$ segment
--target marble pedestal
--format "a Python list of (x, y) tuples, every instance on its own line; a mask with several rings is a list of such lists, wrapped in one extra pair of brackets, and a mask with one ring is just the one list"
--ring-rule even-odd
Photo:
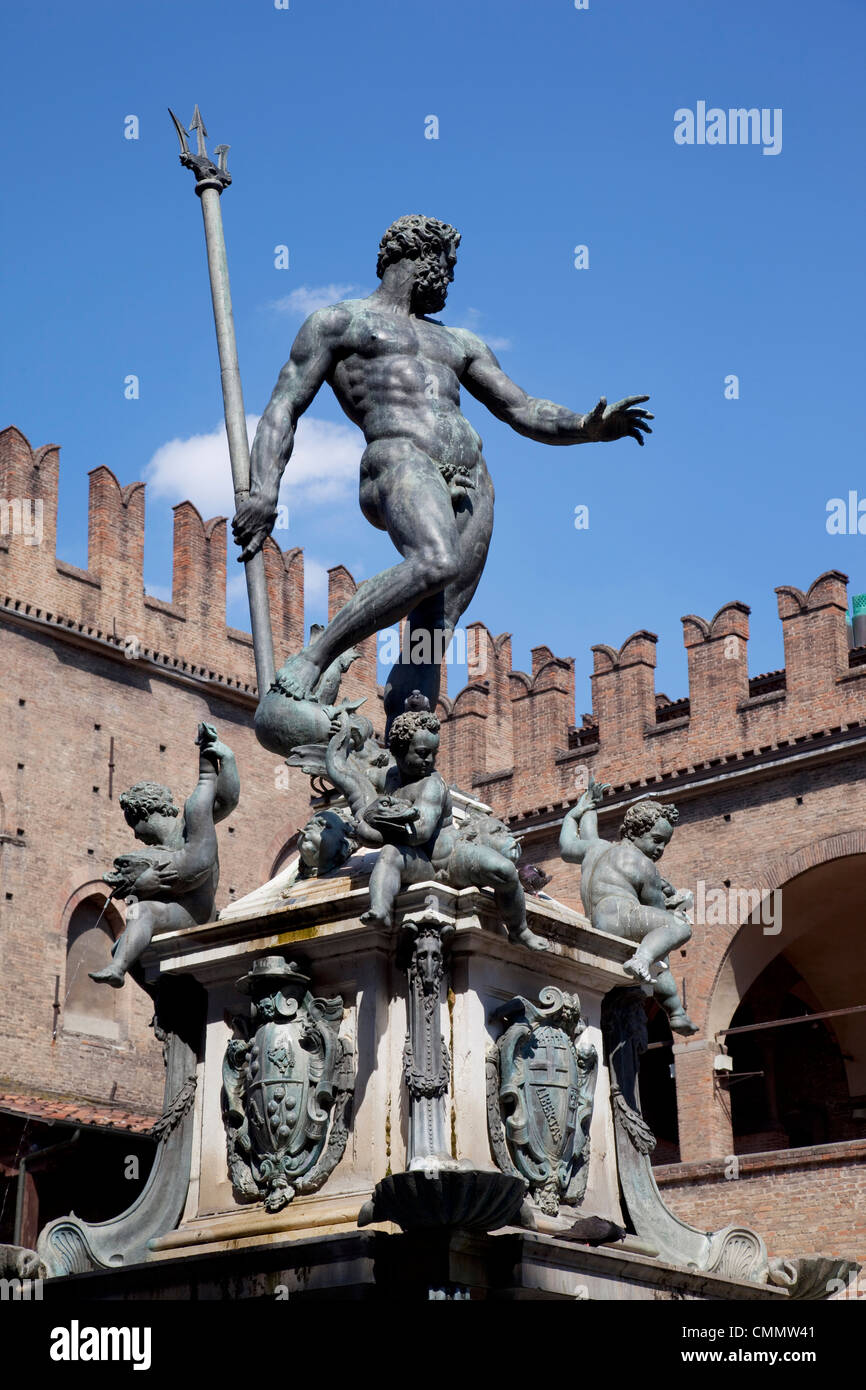
[[(332, 877), (299, 879), (289, 872), (223, 913), (218, 921), (155, 938), (146, 962), (149, 976), (175, 1012), (162, 1023), (167, 1042), (166, 1108), (154, 1171), (133, 1209), (97, 1227), (70, 1216), (51, 1223), (41, 1234), (38, 1249), (48, 1288), (115, 1298), (289, 1296), (393, 1296), (405, 1271), (405, 1296), (530, 1298), (781, 1298), (798, 1295), (841, 1273), (838, 1262), (770, 1262), (760, 1236), (741, 1227), (705, 1234), (679, 1221), (662, 1203), (648, 1163), (653, 1139), (640, 1114), (636, 1069), (646, 1034), (641, 990), (622, 968), (634, 945), (594, 930), (584, 918), (545, 896), (527, 899), (528, 924), (552, 946), (538, 954), (510, 941), (499, 923), (490, 891), (421, 884), (400, 896), (392, 930), (373, 929), (359, 920), (369, 904), (367, 857), (358, 856)], [(447, 974), (438, 987), (438, 1020), (451, 1062), (443, 1125), (453, 1168), (497, 1177), (488, 1127), (488, 1050), (503, 1029), (493, 1016), (516, 995), (535, 1001), (548, 986), (578, 997), (586, 1027), (580, 1042), (598, 1053), (585, 1194), (553, 1217), (527, 1201), (502, 1230), (402, 1230), (390, 1221), (370, 1220), (370, 1203), (382, 1183), (407, 1170), (410, 1103), (404, 1072), (408, 983), (396, 953), (404, 919), (422, 914), (433, 892), (437, 914), (448, 923)], [(354, 1060), (354, 1086), (345, 1151), (323, 1185), (274, 1211), (234, 1190), (229, 1175), (221, 1101), (224, 1059), (235, 1019), (249, 1004), (237, 984), (263, 956), (301, 963), (316, 996), (343, 999), (342, 1048)], [(366, 1204), (368, 1225), (359, 1231), (359, 1215)]]
[[(533, 999), (549, 984), (579, 995), (588, 1035), (602, 1057), (601, 1000), (611, 988), (632, 984), (621, 968), (630, 945), (594, 931), (584, 919), (549, 900), (530, 902), (531, 928), (553, 941), (552, 950), (537, 954), (510, 942), (497, 921), (490, 893), (421, 884), (400, 896), (394, 929), (387, 933), (367, 927), (358, 920), (368, 905), (367, 886), (350, 876), (297, 881), (278, 899), (246, 916), (241, 904), (217, 923), (158, 939), (153, 945), (162, 976), (192, 974), (207, 990), (207, 1017), (193, 1121), (192, 1177), (179, 1228), (151, 1240), (152, 1258), (161, 1259), (185, 1251), (215, 1251), (237, 1242), (264, 1244), (356, 1229), (359, 1212), (380, 1181), (407, 1168), (409, 1100), (401, 1062), (407, 1029), (407, 978), (395, 961), (401, 919), (420, 912), (432, 890), (442, 915), (453, 922), (448, 975), (440, 994), (441, 1029), (452, 1058), (450, 1085), (445, 1100), (452, 1158), (479, 1170), (496, 1171), (488, 1138), (485, 1052), (500, 1030), (489, 1019), (501, 1005), (519, 993)], [(349, 1041), (355, 1058), (354, 1104), (346, 1153), (323, 1188), (274, 1214), (237, 1202), (228, 1179), (220, 1104), (221, 1068), (233, 1017), (244, 1007), (235, 985), (256, 958), (276, 954), (304, 961), (319, 996), (341, 995), (346, 1009), (340, 1034)], [(583, 1209), (620, 1227), (626, 1225), (619, 1198), (608, 1085), (602, 1061), (592, 1122), (590, 1171)]]

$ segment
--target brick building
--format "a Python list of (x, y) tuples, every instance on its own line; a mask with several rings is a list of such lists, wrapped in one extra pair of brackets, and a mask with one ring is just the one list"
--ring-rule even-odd
[[(612, 785), (600, 817), (601, 834), (614, 835), (625, 806), (648, 793), (677, 803), (681, 819), (664, 862), (669, 879), (699, 892), (693, 939), (672, 963), (700, 1034), (674, 1043), (662, 1015), (650, 1017), (652, 1044), (642, 1068), (644, 1106), (658, 1136), (656, 1177), (671, 1208), (704, 1229), (738, 1219), (761, 1230), (774, 1254), (817, 1249), (866, 1258), (866, 955), (861, 942), (866, 841), (866, 649), (849, 647), (846, 576), (830, 571), (805, 590), (777, 589), (785, 652), (784, 670), (748, 676), (748, 607), (735, 600), (708, 621), (694, 614), (682, 619), (689, 666), (689, 696), (673, 701), (654, 690), (655, 635), (641, 629), (616, 648), (594, 647), (593, 710), (575, 724), (574, 662), (536, 647), (529, 674), (512, 669), (510, 639), (472, 624), (473, 680), (442, 704), (442, 773), (491, 805), (525, 835), (525, 856), (552, 874), (546, 892), (579, 908), (579, 870), (557, 858), (560, 821), (590, 774)], [(58, 447), (32, 448), (12, 427), (0, 434), (0, 498), (42, 501), (42, 544), (7, 523), (0, 537), (0, 688), (6, 736), (0, 745), (0, 1035), (0, 1240), (31, 1242), (39, 1225), (70, 1205), (91, 1221), (121, 1210), (147, 1174), (149, 1127), (161, 1109), (161, 1048), (149, 1031), (150, 1000), (132, 985), (115, 992), (91, 984), (86, 971), (105, 958), (121, 923), (100, 876), (132, 840), (116, 801), (120, 791), (143, 776), (168, 784), (181, 800), (196, 782), (195, 729), (201, 719), (214, 723), (237, 754), (242, 783), (241, 804), (220, 830), (222, 868), (218, 907), (265, 881), (285, 857), (309, 809), (309, 784), (260, 748), (251, 732), (256, 696), (250, 636), (225, 625), (226, 526), (223, 518), (204, 522), (189, 502), (176, 506), (172, 602), (144, 594), (144, 485), (121, 488), (107, 467), (91, 472), (87, 571), (55, 558)], [(267, 543), (266, 562), (278, 660), (303, 643), (303, 555)], [(367, 695), (376, 725), (382, 726), (373, 638), (344, 681), (345, 696)], [(329, 611), (336, 611), (355, 584), (340, 566), (329, 575)]]

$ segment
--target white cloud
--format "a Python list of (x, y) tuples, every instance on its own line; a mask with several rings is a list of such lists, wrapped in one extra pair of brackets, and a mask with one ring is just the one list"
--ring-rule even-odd
[(323, 286), (300, 286), (285, 296), (270, 303), (271, 308), (290, 315), (305, 317), (320, 308), (326, 307), (349, 297), (361, 297), (370, 292), (354, 284), (331, 283)]
[[(280, 495), (291, 511), (347, 499), (357, 488), (359, 463), (364, 444), (362, 434), (351, 425), (303, 417), (298, 426), (294, 451), (287, 467)], [(212, 432), (168, 441), (155, 452), (145, 470), (150, 496), (176, 502), (190, 500), (206, 519), (218, 514), (230, 516), (235, 512), (228, 447), (224, 428), (221, 423)], [(250, 443), (254, 436), (259, 417), (247, 415), (247, 430)]]

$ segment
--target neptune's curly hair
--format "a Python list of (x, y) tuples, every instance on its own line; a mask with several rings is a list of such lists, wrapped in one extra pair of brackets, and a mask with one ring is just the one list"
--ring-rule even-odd
[(381, 279), (385, 270), (389, 265), (406, 257), (419, 258), (427, 252), (437, 253), (443, 249), (452, 261), (456, 260), (456, 252), (461, 239), (460, 233), (450, 225), (433, 218), (417, 214), (411, 214), (399, 218), (389, 227), (381, 238), (377, 263), (377, 275)]

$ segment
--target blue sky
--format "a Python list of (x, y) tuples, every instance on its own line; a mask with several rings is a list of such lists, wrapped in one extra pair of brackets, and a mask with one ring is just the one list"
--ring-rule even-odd
[[(712, 613), (735, 597), (752, 605), (751, 672), (783, 664), (774, 586), (808, 586), (823, 569), (841, 568), (865, 591), (864, 536), (827, 534), (827, 500), (866, 487), (858, 400), (863, 384), (863, 67), (866, 9), (860, 0), (730, 0), (718, 7), (687, 0), (592, 0), (583, 12), (569, 0), (440, 0), (434, 7), (400, 0), (292, 0), (284, 11), (270, 1), (70, 4), (49, 2), (3, 10), (4, 73), (3, 332), (0, 421), (17, 423), (34, 443), (62, 444), (60, 554), (85, 565), (87, 469), (107, 463), (124, 483), (150, 476), (146, 581), (151, 592), (168, 593), (172, 503), (189, 494), (208, 515), (230, 508), (217, 440), (221, 401), (199, 210), (165, 107), (188, 121), (197, 100), (214, 143), (229, 143), (233, 186), (222, 198), (247, 412), (261, 413), (304, 312), (328, 285), (350, 294), (373, 288), (377, 239), (396, 215), (419, 210), (455, 223), (464, 237), (445, 321), (470, 326), (496, 344), (503, 367), (527, 390), (585, 412), (599, 397), (649, 392), (657, 427), (649, 442), (552, 449), (521, 439), (468, 400), (497, 488), (497, 523), (486, 573), (467, 617), (513, 633), (517, 665), (541, 642), (577, 660), (579, 709), (589, 708), (590, 647), (646, 627), (660, 634), (657, 688), (676, 698), (687, 690), (680, 615)], [(315, 594), (326, 566), (344, 562), (359, 579), (393, 562), (389, 540), (360, 521), (354, 476), (359, 440), (326, 387), (314, 403), (281, 544), (306, 547)], [(782, 108), (782, 152), (766, 156), (760, 146), (675, 144), (674, 111), (707, 106)], [(246, 626), (243, 596), (233, 584), (231, 620)], [(289, 246), (290, 269), (274, 269), (274, 246)], [(127, 374), (140, 377), (140, 399), (123, 398)], [(574, 269), (575, 245), (589, 246), (589, 269)], [(439, 117), (439, 140), (424, 139), (425, 116)], [(139, 117), (139, 140), (124, 139), (126, 116)], [(724, 399), (727, 375), (739, 377), (739, 400)], [(589, 506), (589, 529), (574, 529), (577, 505)]]

